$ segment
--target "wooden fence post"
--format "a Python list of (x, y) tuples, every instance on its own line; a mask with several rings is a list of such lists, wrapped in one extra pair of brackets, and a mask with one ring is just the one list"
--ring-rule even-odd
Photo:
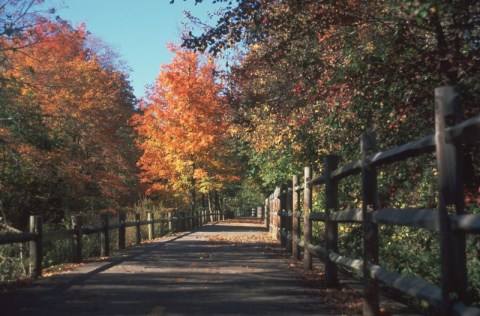
[(125, 249), (126, 247), (126, 227), (125, 229), (126, 213), (122, 211), (118, 214), (119, 221), (118, 236), (118, 248), (121, 249)]
[[(173, 220), (175, 221), (175, 225), (174, 225), (176, 232), (180, 232), (181, 230), (181, 221), (180, 210), (179, 212), (176, 208), (175, 210)], [(175, 220), (176, 217), (176, 222)]]
[(300, 240), (300, 223), (298, 215), (299, 211), (300, 193), (296, 189), (299, 184), (299, 175), (294, 175), (292, 179), (292, 255), (296, 260), (300, 260), (300, 249), (298, 243)]
[(267, 230), (270, 231), (270, 227), (269, 226), (270, 223), (269, 219), (270, 213), (269, 207), (270, 209), (270, 202), (269, 204), (270, 198), (266, 198), (265, 200), (264, 211), (264, 222)]
[(293, 192), (292, 187), (292, 180), (288, 180), (285, 191), (285, 216), (284, 221), (285, 219), (286, 241), (286, 248), (287, 252), (291, 253), (292, 251), (292, 197), (293, 199), (292, 192)]
[(330, 260), (328, 256), (329, 252), (333, 252), (338, 253), (338, 223), (329, 221), (331, 212), (338, 211), (338, 183), (331, 180), (331, 174), (338, 166), (338, 156), (334, 155), (328, 155), (325, 160), (324, 166), (325, 184), (325, 211), (326, 215), (325, 232), (325, 247), (327, 255), (325, 262), (325, 283), (327, 287), (337, 287), (338, 285), (337, 268), (335, 263)]
[(147, 214), (148, 228), (148, 239), (151, 240), (155, 238), (155, 231), (154, 226), (155, 228), (154, 219), (154, 215), (152, 212), (148, 212)]
[(204, 225), (208, 223), (208, 195), (206, 194), (202, 194), (202, 204), (203, 208), (202, 221), (202, 225)]
[(75, 232), (74, 235), (74, 246), (73, 261), (74, 263), (78, 263), (82, 262), (82, 235), (83, 219), (81, 215), (73, 215), (71, 218), (72, 223), (72, 227)]
[(220, 220), (225, 220), (225, 210), (224, 206), (225, 206), (224, 202), (224, 198), (219, 195), (218, 202), (219, 202), (220, 210)]
[(370, 276), (369, 268), (371, 264), (378, 264), (378, 226), (371, 221), (371, 214), (377, 207), (377, 177), (375, 168), (371, 167), (367, 159), (368, 156), (376, 151), (376, 140), (374, 132), (361, 134), (361, 153), (362, 171), (361, 175), (362, 183), (362, 216), (363, 220), (362, 224), (363, 232), (363, 275), (364, 281), (363, 316), (375, 316), (379, 315), (379, 301), (378, 282)]
[(273, 198), (273, 204), (274, 206), (272, 214), (272, 222), (274, 223), (276, 231), (275, 232), (275, 236), (276, 240), (281, 241), (281, 225), (280, 220), (281, 208), (280, 197), (281, 193), (281, 189), (280, 187), (276, 187)]
[(177, 218), (176, 225), (175, 224), (177, 233), (178, 232), (182, 232), (183, 230), (183, 219), (181, 211), (177, 210), (175, 212), (175, 217)]
[(312, 167), (305, 167), (304, 172), (304, 233), (304, 267), (307, 271), (312, 269), (312, 258), (310, 253), (308, 249), (308, 246), (311, 242), (312, 227), (312, 223), (310, 219), (310, 215), (312, 208), (312, 186), (308, 183), (312, 177)]
[(449, 208), (457, 215), (465, 214), (463, 183), (463, 152), (460, 144), (456, 144), (452, 142), (447, 142), (445, 135), (445, 128), (458, 124), (461, 120), (461, 104), (459, 88), (454, 86), (435, 88), (435, 130), (436, 152), (438, 171), (439, 208), (440, 228), (441, 272), (442, 304), (442, 315), (450, 315), (452, 304), (450, 294), (454, 291), (460, 300), (467, 301), (467, 279), (465, 233), (460, 231), (452, 232), (449, 225)]
[(41, 216), (32, 215), (30, 218), (30, 224), (29, 228), (30, 232), (36, 234), (35, 240), (29, 242), (29, 271), (31, 276), (35, 278), (42, 276), (42, 262), (43, 256), (42, 245), (42, 241), (43, 225)]
[(170, 232), (173, 230), (173, 212), (171, 211), (169, 211), (167, 216), (168, 218), (168, 228)]
[(136, 226), (135, 224), (136, 240), (136, 245), (140, 245), (141, 243), (141, 232), (140, 217), (140, 213), (136, 213), (135, 216), (135, 220)]
[[(173, 215), (173, 220), (175, 223), (174, 227), (175, 227), (176, 232), (181, 232), (181, 220), (180, 211), (176, 210), (175, 211)], [(175, 222), (175, 218), (177, 219)]]
[(109, 225), (109, 215), (107, 214), (102, 214), (101, 219), (102, 230), (101, 233), (101, 256), (109, 256), (110, 252), (109, 253), (110, 248), (110, 244)]
[[(161, 212), (160, 215), (159, 236), (161, 237), (165, 235), (165, 228), (168, 227), (168, 216), (165, 212)], [(155, 227), (154, 225), (153, 223), (153, 227)], [(155, 235), (155, 231), (154, 229), (154, 233)], [(153, 219), (153, 214), (152, 217)]]
[(181, 211), (177, 211), (178, 225), (177, 224), (179, 233), (180, 232), (182, 232), (186, 229), (184, 229), (185, 226), (183, 212)]
[(273, 220), (274, 208), (274, 193), (273, 193), (269, 196), (268, 207), (268, 227), (270, 235), (273, 237), (274, 231), (274, 224), (275, 224)]
[(284, 184), (281, 186), (280, 197), (280, 206), (279, 213), (278, 213), (280, 217), (280, 229), (281, 245), (286, 248), (287, 240), (286, 222), (287, 206), (287, 186), (288, 185)]
[[(208, 211), (209, 213), (208, 207), (208, 203), (205, 206), (204, 212), (204, 216), (203, 221), (204, 225), (208, 224), (209, 222), (209, 220), (208, 213), (209, 215)], [(208, 201), (208, 200), (207, 198), (207, 203)], [(208, 198), (208, 196), (206, 197)]]

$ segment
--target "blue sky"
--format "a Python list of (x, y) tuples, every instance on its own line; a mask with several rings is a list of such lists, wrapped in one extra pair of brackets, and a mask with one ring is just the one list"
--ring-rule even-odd
[(208, 0), (196, 6), (194, 0), (176, 0), (174, 4), (169, 4), (171, 0), (45, 0), (47, 5), (53, 4), (58, 8), (57, 15), (66, 20), (70, 21), (75, 25), (85, 21), (88, 30), (115, 48), (126, 62), (131, 71), (130, 78), (135, 94), (139, 98), (143, 96), (146, 85), (153, 84), (155, 79), (158, 75), (161, 65), (170, 62), (172, 56), (166, 47), (167, 42), (179, 43), (182, 26), (182, 21), (186, 21), (183, 11), (188, 10), (194, 15), (203, 18), (207, 18), (207, 12), (212, 12), (219, 8), (219, 4), (215, 5)]

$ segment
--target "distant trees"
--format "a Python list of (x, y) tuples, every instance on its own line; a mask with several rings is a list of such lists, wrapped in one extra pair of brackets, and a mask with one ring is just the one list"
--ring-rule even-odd
[(141, 181), (147, 184), (147, 193), (157, 195), (162, 192), (178, 198), (186, 197), (197, 191), (203, 193), (220, 189), (226, 181), (235, 180), (235, 168), (229, 160), (228, 133), (230, 112), (224, 99), (221, 95), (222, 87), (215, 76), (216, 70), (213, 58), (177, 47), (171, 46), (171, 51), (175, 54), (171, 63), (163, 66), (155, 84), (149, 92), (148, 99), (140, 104), (140, 111), (134, 118), (135, 127), (140, 137), (138, 145), (144, 152), (138, 163), (141, 171)]

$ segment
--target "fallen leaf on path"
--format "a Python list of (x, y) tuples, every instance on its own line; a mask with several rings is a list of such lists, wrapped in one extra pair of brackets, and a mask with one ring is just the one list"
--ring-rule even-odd
[(356, 290), (345, 287), (336, 289), (326, 288), (324, 284), (325, 280), (324, 281), (325, 274), (322, 265), (315, 265), (311, 271), (306, 271), (303, 267), (303, 261), (298, 261), (289, 257), (289, 266), (306, 285), (313, 288), (315, 292), (323, 302), (326, 308), (335, 312), (335, 314), (350, 315), (362, 315), (363, 308), (362, 301), (362, 293)]

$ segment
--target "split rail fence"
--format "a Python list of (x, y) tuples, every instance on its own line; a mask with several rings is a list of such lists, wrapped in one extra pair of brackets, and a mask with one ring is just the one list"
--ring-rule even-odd
[[(465, 210), (463, 186), (463, 160), (462, 145), (480, 141), (480, 115), (461, 122), (460, 96), (459, 89), (453, 85), (435, 89), (435, 133), (392, 149), (377, 153), (375, 133), (363, 133), (360, 138), (360, 159), (339, 167), (339, 156), (327, 155), (323, 168), (323, 174), (313, 177), (311, 167), (305, 167), (302, 184), (298, 175), (278, 189), (265, 201), (266, 225), (294, 257), (300, 260), (302, 248), (305, 269), (312, 269), (312, 257), (322, 258), (325, 268), (325, 282), (327, 287), (336, 287), (338, 283), (338, 266), (361, 273), (363, 280), (363, 316), (379, 315), (379, 282), (417, 299), (425, 301), (439, 309), (443, 315), (480, 315), (480, 309), (468, 305), (465, 233), (480, 234), (480, 215), (466, 214)], [(437, 286), (415, 277), (389, 271), (379, 265), (379, 237), (378, 228), (379, 224), (422, 228), (439, 232), (441, 284)], [(436, 153), (438, 173), (438, 204), (436, 209), (404, 208), (391, 208), (379, 209), (377, 198), (377, 168), (432, 152)], [(362, 225), (363, 245), (362, 258), (349, 258), (338, 253), (339, 223), (358, 223)], [(359, 174), (361, 179), (361, 208), (339, 210), (338, 186), (341, 180)], [(312, 190), (319, 185), (324, 185), (324, 212), (312, 212)], [(324, 245), (312, 245), (312, 225), (314, 221), (325, 222)], [(304, 206), (301, 213), (300, 204), (302, 190)], [(303, 241), (300, 235), (303, 218)]]
[[(168, 218), (163, 218), (155, 219), (153, 213), (147, 213), (147, 220), (141, 220), (139, 213), (135, 213), (135, 219), (132, 221), (126, 221), (126, 212), (119, 212), (117, 223), (109, 222), (112, 218), (106, 214), (102, 215), (101, 219), (101, 223), (92, 225), (84, 225), (84, 217), (80, 215), (71, 216), (71, 229), (44, 232), (42, 216), (30, 216), (29, 232), (11, 232), (6, 234), (0, 235), (0, 245), (20, 243), (28, 243), (29, 272), (32, 277), (38, 277), (42, 275), (43, 265), (43, 244), (47, 242), (63, 240), (73, 240), (72, 254), (73, 262), (79, 264), (82, 260), (82, 241), (84, 236), (94, 234), (100, 234), (100, 256), (109, 256), (111, 247), (110, 234), (111, 230), (117, 230), (118, 249), (126, 249), (126, 228), (132, 227), (135, 228), (135, 244), (138, 245), (142, 242), (141, 227), (147, 225), (148, 227), (148, 240), (165, 235), (165, 229), (174, 230), (178, 232), (192, 230), (205, 224), (206, 223), (219, 221), (223, 215), (223, 212), (202, 210), (201, 212), (196, 212), (193, 217), (190, 212), (182, 212), (176, 211), (168, 213)], [(158, 230), (156, 228), (156, 224), (160, 225)], [(160, 231), (157, 235), (156, 231)]]

